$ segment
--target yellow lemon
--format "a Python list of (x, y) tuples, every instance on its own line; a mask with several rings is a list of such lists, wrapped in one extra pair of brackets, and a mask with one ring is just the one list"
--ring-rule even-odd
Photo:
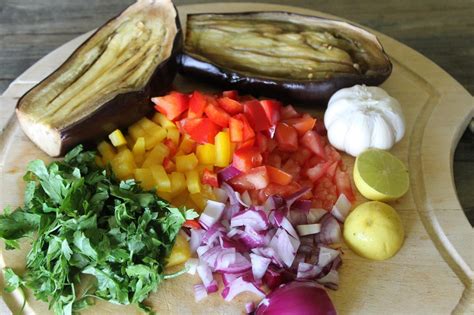
[(353, 172), (354, 181), (357, 188), (362, 195), (368, 199), (380, 201), (388, 201), (397, 199), (401, 197), (408, 191), (409, 183), (408, 171), (403, 162), (389, 152), (377, 149), (370, 149), (357, 156)]
[(354, 252), (363, 257), (375, 260), (384, 260), (393, 256), (402, 246), (404, 239), (404, 231), (400, 217), (394, 208), (384, 203), (376, 201), (370, 201), (362, 204), (355, 208), (345, 220), (343, 233), (346, 243)]

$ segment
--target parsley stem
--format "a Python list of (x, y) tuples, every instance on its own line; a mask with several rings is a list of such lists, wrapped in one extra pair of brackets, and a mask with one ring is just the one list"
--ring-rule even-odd
[(180, 276), (185, 273), (188, 272), (189, 268), (190, 267), (186, 267), (174, 273), (169, 274), (165, 274), (164, 277), (165, 281), (166, 280), (170, 279)]

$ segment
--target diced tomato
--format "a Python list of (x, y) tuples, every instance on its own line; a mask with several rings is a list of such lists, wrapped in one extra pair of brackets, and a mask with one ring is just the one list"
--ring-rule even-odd
[(269, 182), (268, 172), (265, 166), (261, 166), (252, 169), (246, 173), (244, 173), (230, 180), (230, 184), (236, 189), (241, 191), (245, 190), (256, 189), (262, 189), (268, 186)]
[(174, 156), (177, 151), (177, 144), (170, 139), (168, 138), (164, 140), (163, 143), (168, 147), (170, 156)]
[(304, 147), (300, 147), (292, 156), (295, 161), (301, 166), (305, 164), (305, 163), (312, 154), (308, 149)]
[(280, 110), (282, 106), (280, 102), (273, 100), (261, 100), (260, 103), (263, 108), (268, 119), (271, 125), (275, 125), (279, 122), (280, 118)]
[(333, 161), (339, 161), (341, 160), (341, 156), (337, 150), (333, 147), (331, 145), (327, 144), (325, 147), (325, 153), (328, 160)]
[(241, 114), (238, 114), (233, 117), (236, 119), (238, 119), (242, 121), (243, 125), (243, 140), (244, 142), (255, 137), (255, 133), (245, 115)]
[(292, 175), (295, 180), (298, 180), (300, 176), (301, 167), (292, 159), (290, 157), (285, 163), (282, 168), (283, 171)]
[(184, 224), (183, 225), (184, 227), (194, 229), (201, 229), (201, 226), (197, 220), (186, 220)]
[(274, 183), (270, 183), (264, 190), (265, 197), (269, 197), (275, 195), (279, 195), (283, 197), (286, 197), (296, 192), (300, 189), (300, 187), (294, 184), (296, 183), (293, 182), (288, 185), (282, 185)]
[(248, 190), (248, 192), (252, 201), (252, 204), (255, 205), (259, 205), (264, 204), (267, 198), (267, 197), (264, 192), (264, 189), (259, 189), (261, 190)]
[(317, 119), (316, 122), (314, 129), (318, 134), (322, 136), (326, 136), (327, 135), (327, 131), (325, 127), (324, 123), (322, 119)]
[(267, 130), (271, 127), (271, 125), (262, 106), (258, 100), (255, 100), (244, 103), (244, 112), (255, 132)]
[(287, 105), (281, 109), (281, 119), (286, 119), (298, 117), (300, 116), (298, 112), (296, 111), (292, 105)]
[(304, 164), (304, 167), (307, 168), (311, 168), (317, 165), (318, 164), (323, 163), (325, 160), (320, 157), (316, 155), (312, 155)]
[(226, 97), (222, 97), (222, 98), (217, 99), (218, 104), (228, 113), (231, 115), (235, 115), (239, 113), (243, 112), (243, 105), (239, 102), (231, 98)]
[(167, 173), (170, 173), (174, 171), (175, 169), (175, 164), (170, 158), (166, 157), (165, 157), (163, 161), (163, 167)]
[(341, 161), (334, 161), (336, 162), (332, 162), (332, 163), (328, 168), (326, 172), (326, 175), (332, 179), (334, 178), (336, 171), (340, 162)]
[(266, 160), (266, 164), (274, 167), (279, 169), (280, 167), (281, 169), (281, 163), (282, 163), (280, 155), (276, 153), (272, 153), (270, 154), (269, 154), (267, 159)]
[(253, 168), (262, 165), (262, 156), (258, 148), (254, 147), (243, 147), (245, 148), (240, 148), (235, 151), (233, 155), (232, 165), (243, 172), (247, 172)]
[(278, 123), (276, 128), (275, 137), (278, 143), (279, 150), (292, 152), (298, 150), (298, 136), (297, 132), (295, 128), (285, 123)]
[(293, 178), (292, 175), (285, 172), (277, 168), (267, 165), (267, 170), (269, 178), (271, 183), (274, 183), (282, 185), (286, 185), (290, 184)]
[(188, 118), (201, 118), (202, 116), (207, 103), (206, 97), (198, 91), (194, 91), (190, 99), (189, 98), (189, 103)]
[(165, 115), (169, 120), (173, 120), (179, 117), (183, 112), (187, 110), (189, 105), (188, 102), (189, 100), (187, 95), (177, 92), (172, 92), (165, 96), (152, 98), (151, 100), (155, 105), (155, 109)]
[(199, 143), (214, 143), (214, 138), (216, 134), (220, 131), (220, 127), (214, 123), (208, 118), (198, 118), (194, 119), (187, 119), (184, 125), (184, 130), (190, 135), (192, 139)]
[(206, 168), (205, 170), (204, 168), (202, 179), (202, 184), (207, 184), (213, 187), (218, 187), (218, 179), (217, 174), (211, 171), (210, 171)]
[(294, 127), (297, 131), (299, 136), (303, 136), (308, 130), (312, 130), (316, 122), (316, 119), (315, 119), (310, 116), (306, 114), (302, 117), (286, 119), (284, 122)]
[(207, 116), (211, 121), (220, 126), (224, 128), (228, 126), (230, 117), (228, 113), (214, 104), (208, 104), (205, 109), (204, 111)]
[(239, 95), (237, 90), (229, 90), (227, 91), (223, 91), (222, 93), (223, 97), (226, 97), (231, 99), (238, 100)]
[(269, 150), (269, 138), (260, 132), (256, 134), (256, 144), (260, 152), (268, 152)]
[(243, 140), (243, 123), (241, 120), (231, 117), (229, 120), (229, 126), (230, 138), (232, 142), (242, 142)]
[(308, 178), (309, 178), (314, 182), (315, 182), (320, 179), (320, 178), (326, 174), (327, 170), (331, 165), (331, 162), (327, 162), (323, 163), (320, 163), (306, 170), (306, 174)]
[(307, 131), (301, 139), (301, 143), (307, 148), (311, 150), (314, 153), (324, 159), (326, 158), (324, 146), (324, 142), (320, 135), (314, 131), (310, 130), (311, 131)]
[(238, 149), (242, 148), (253, 147), (255, 143), (255, 138), (251, 138), (243, 142), (238, 143), (237, 148)]
[(313, 207), (318, 208), (323, 208), (329, 211), (331, 210), (333, 206), (337, 199), (336, 187), (330, 178), (324, 175), (320, 180), (315, 186), (313, 190), (313, 194), (314, 198), (312, 204)]
[(338, 168), (336, 171), (334, 180), (336, 185), (338, 195), (340, 194), (344, 194), (350, 201), (354, 201), (356, 199), (355, 198), (348, 173), (342, 171)]
[(268, 139), (267, 146), (269, 152), (273, 152), (276, 148), (278, 146), (277, 142), (274, 139), (270, 138), (266, 138)]

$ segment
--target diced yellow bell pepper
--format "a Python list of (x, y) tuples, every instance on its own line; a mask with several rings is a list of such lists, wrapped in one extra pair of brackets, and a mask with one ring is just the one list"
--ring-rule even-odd
[(207, 143), (205, 144), (197, 145), (196, 150), (196, 154), (200, 164), (210, 164), (214, 165), (216, 156), (216, 152), (214, 144), (211, 144)]
[(172, 198), (172, 194), (168, 192), (157, 191), (156, 194), (161, 198), (169, 202), (171, 202)]
[(216, 197), (214, 193), (213, 188), (209, 185), (204, 185), (206, 184), (202, 185), (201, 186), (201, 193), (204, 199), (208, 200), (210, 200), (208, 199), (216, 201)]
[(166, 267), (170, 267), (178, 265), (184, 263), (191, 257), (191, 253), (189, 244), (182, 232), (181, 232), (177, 235), (176, 240), (169, 257), (168, 258), (167, 262)]
[(139, 125), (136, 123), (128, 127), (128, 133), (135, 142), (139, 137), (145, 137), (146, 133), (144, 129)]
[(100, 167), (105, 168), (106, 165), (105, 164), (102, 158), (98, 155), (96, 156), (95, 157), (95, 161), (96, 165)]
[(137, 168), (136, 170), (135, 168), (134, 176), (136, 181), (140, 182), (140, 186), (145, 190), (152, 190), (155, 186), (156, 185), (155, 180), (150, 169), (146, 168)]
[(195, 143), (195, 141), (191, 139), (189, 135), (187, 134), (185, 134), (182, 138), (181, 142), (178, 148), (178, 153), (175, 155), (180, 155), (187, 154), (191, 153), (194, 149)]
[(145, 139), (142, 137), (138, 137), (132, 149), (132, 150), (136, 163), (141, 165), (145, 157)]
[(220, 131), (215, 137), (215, 150), (216, 154), (215, 165), (221, 167), (225, 167), (229, 165), (231, 160), (231, 156), (230, 139), (228, 132), (224, 132)]
[[(186, 203), (188, 198), (188, 193), (184, 191), (180, 193), (173, 199), (172, 198), (171, 204), (177, 207), (180, 207), (185, 206)], [(186, 186), (185, 187), (186, 189)]]
[(187, 209), (197, 209), (197, 206), (192, 200), (188, 195), (188, 197), (184, 203), (183, 206)]
[(163, 192), (171, 193), (171, 183), (167, 173), (166, 172), (162, 165), (152, 165), (150, 168), (154, 178), (156, 185), (158, 191)]
[(192, 194), (201, 192), (199, 175), (197, 171), (197, 170), (193, 170), (186, 172), (186, 179), (188, 191)]
[(154, 148), (157, 144), (161, 142), (164, 138), (163, 136), (167, 137), (166, 136), (166, 132), (163, 128), (162, 131), (164, 132), (158, 133), (149, 134), (151, 133), (145, 133), (145, 146), (146, 150), (150, 150)]
[(127, 146), (120, 146), (118, 147), (117, 148), (117, 152), (119, 153), (126, 150), (129, 150)]
[(185, 191), (187, 187), (186, 179), (184, 174), (179, 172), (172, 172), (169, 176), (171, 183), (171, 192), (173, 196), (177, 196)]
[(180, 138), (180, 133), (178, 129), (176, 128), (167, 128), (167, 138), (172, 140), (173, 143), (177, 146), (178, 146)]
[(206, 206), (207, 201), (203, 196), (201, 193), (196, 193), (194, 194), (190, 194), (189, 196), (190, 198), (196, 206), (196, 209), (194, 209), (200, 211), (201, 213)]
[(164, 115), (158, 112), (156, 113), (155, 113), (152, 119), (153, 121), (154, 122), (160, 125), (164, 128), (176, 128), (176, 125)]
[(201, 176), (206, 168), (208, 170), (210, 171), (213, 171), (214, 167), (213, 165), (198, 165), (196, 168), (196, 169)]
[(122, 132), (118, 129), (116, 129), (116, 130), (109, 134), (108, 137), (110, 140), (113, 146), (118, 147), (127, 144), (127, 142)]
[(159, 164), (160, 166), (163, 162), (164, 158), (168, 156), (169, 154), (169, 149), (166, 145), (162, 143), (158, 143), (151, 151), (146, 154), (145, 159), (142, 165), (144, 167), (149, 167), (153, 165)]
[(110, 162), (111, 164), (112, 170), (117, 177), (121, 180), (129, 179), (133, 177), (134, 171), (136, 166), (133, 155), (131, 151), (126, 149), (117, 154)]
[(198, 160), (195, 155), (196, 154), (192, 153), (187, 155), (176, 156), (176, 170), (179, 172), (184, 172), (189, 171), (195, 169), (198, 164)]
[(162, 131), (160, 130), (164, 129), (157, 124), (145, 117), (141, 118), (136, 124), (142, 127), (145, 131), (146, 132), (150, 134), (156, 133)]
[(101, 141), (97, 147), (98, 152), (99, 152), (102, 157), (104, 163), (106, 164), (110, 162), (115, 156), (116, 155), (116, 151), (114, 147), (109, 143), (106, 141)]

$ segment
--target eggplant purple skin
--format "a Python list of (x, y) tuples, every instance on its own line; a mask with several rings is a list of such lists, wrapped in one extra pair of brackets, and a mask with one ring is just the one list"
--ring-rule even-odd
[[(392, 69), (392, 64), (387, 56), (387, 68), (385, 72), (374, 75), (352, 75), (348, 74), (344, 76), (333, 77), (323, 81), (308, 81), (282, 80), (265, 77), (255, 76), (250, 76), (218, 66), (212, 63), (201, 60), (184, 52), (178, 56), (179, 71), (181, 74), (203, 79), (213, 84), (215, 84), (225, 89), (234, 89), (257, 96), (261, 96), (273, 98), (292, 103), (310, 106), (311, 105), (319, 105), (326, 106), (329, 99), (335, 92), (342, 88), (349, 87), (358, 84), (363, 84), (371, 86), (376, 86), (381, 84), (390, 76)], [(252, 14), (256, 12), (245, 12), (241, 15)], [(292, 13), (284, 12), (277, 12), (291, 15)], [(386, 55), (384, 51), (382, 47), (382, 52)]]
[[(149, 81), (142, 89), (122, 94), (116, 95), (113, 99), (102, 105), (94, 112), (64, 129), (60, 130), (62, 144), (60, 153), (61, 157), (77, 144), (83, 144), (87, 147), (93, 147), (99, 139), (101, 139), (117, 128), (125, 128), (134, 122), (153, 111), (153, 104), (150, 99), (155, 96), (160, 96), (165, 94), (171, 90), (172, 83), (177, 73), (177, 56), (182, 51), (183, 43), (182, 29), (176, 7), (176, 17), (175, 21), (178, 30), (173, 44), (173, 48), (170, 56), (156, 67)], [(57, 71), (56, 70), (38, 84), (45, 81)], [(17, 103), (16, 108), (21, 104), (22, 96)], [(24, 94), (26, 95), (36, 87), (34, 87)], [(89, 37), (90, 39), (98, 30)], [(81, 45), (76, 50), (83, 46)], [(68, 58), (64, 63), (70, 59)]]

